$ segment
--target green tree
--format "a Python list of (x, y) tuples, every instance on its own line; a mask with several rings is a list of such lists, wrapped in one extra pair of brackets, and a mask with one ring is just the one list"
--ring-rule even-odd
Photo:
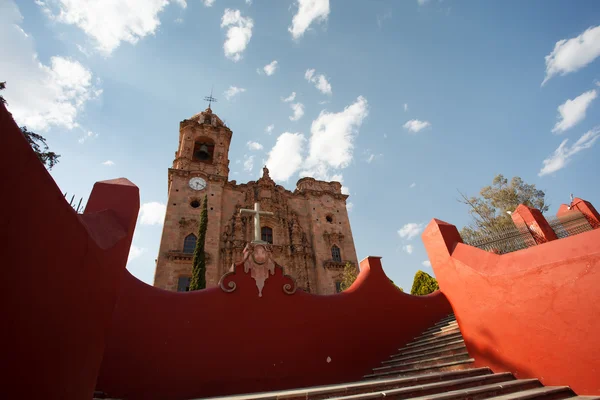
[[(48, 151), (48, 146), (44, 137), (33, 132), (28, 131), (27, 127), (20, 127), (22, 133), (42, 164), (49, 170), (57, 164), (60, 156), (54, 152)], [(0, 82), (0, 91), (6, 89), (6, 82)], [(0, 94), (0, 103), (6, 105), (7, 103), (5, 99)]]
[(439, 290), (439, 286), (437, 280), (428, 274), (420, 270), (415, 274), (413, 285), (411, 291), (411, 295), (415, 295), (420, 296), (429, 294), (437, 290)]
[(205, 195), (203, 202), (200, 218), (198, 232), (198, 236), (194, 252), (193, 259), (192, 274), (189, 291), (205, 289), (206, 287), (206, 271), (205, 242), (208, 222), (207, 203), (207, 195)]
[(396, 288), (402, 292), (405, 292), (402, 290), (404, 289), (396, 285), (393, 281), (393, 280), (390, 279), (390, 281)]
[(358, 274), (358, 269), (353, 265), (349, 262), (347, 262), (344, 268), (342, 275), (342, 281), (340, 286), (342, 291), (343, 291), (349, 288), (354, 282), (357, 278)]
[(515, 210), (519, 204), (538, 209), (543, 213), (549, 209), (549, 205), (545, 201), (545, 194), (543, 190), (538, 190), (534, 184), (527, 184), (519, 177), (513, 177), (509, 182), (503, 175), (499, 174), (494, 177), (492, 185), (482, 188), (478, 197), (468, 197), (459, 192), (463, 198), (458, 201), (469, 206), (469, 213), (473, 220), (470, 225), (463, 227), (460, 232), (462, 239), (468, 241), (479, 233), (492, 234), (504, 228), (512, 227), (513, 223), (509, 213)]

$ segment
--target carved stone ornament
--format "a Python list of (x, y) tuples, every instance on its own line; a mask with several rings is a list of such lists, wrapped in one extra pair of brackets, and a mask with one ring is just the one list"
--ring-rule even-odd
[[(282, 289), (284, 293), (290, 295), (296, 292), (297, 287), (296, 283), (292, 277), (283, 273), (283, 268), (276, 263), (272, 257), (272, 248), (271, 244), (251, 242), (245, 248), (243, 254), (243, 259), (244, 273), (250, 272), (251, 276), (255, 281), (259, 293), (259, 297), (262, 297), (262, 291), (269, 276), (274, 275), (276, 269), (280, 269), (284, 277), (291, 281), (283, 285)], [(236, 271), (236, 266), (234, 265), (231, 272), (224, 274), (219, 281), (219, 287), (224, 291), (228, 293), (235, 291), (238, 285), (233, 281)]]

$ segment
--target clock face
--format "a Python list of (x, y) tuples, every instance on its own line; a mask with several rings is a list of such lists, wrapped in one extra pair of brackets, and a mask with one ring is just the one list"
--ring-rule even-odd
[(199, 177), (194, 177), (189, 180), (189, 185), (191, 189), (199, 191), (199, 190), (203, 190), (206, 186), (206, 182), (203, 178)]

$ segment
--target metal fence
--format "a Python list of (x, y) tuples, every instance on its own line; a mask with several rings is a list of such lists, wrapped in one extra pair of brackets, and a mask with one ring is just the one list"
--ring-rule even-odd
[(581, 211), (573, 210), (566, 214), (558, 217), (551, 217), (547, 219), (549, 224), (559, 239), (585, 232), (593, 230), (592, 226), (586, 217)]
[(465, 244), (498, 254), (503, 254), (524, 249), (536, 245), (536, 241), (526, 226), (513, 224), (512, 226), (497, 229), (491, 233), (477, 233), (469, 239), (463, 240)]
[[(69, 200), (69, 204), (78, 214), (82, 214), (84, 210), (82, 203), (83, 198), (80, 198), (76, 206), (74, 200), (75, 200), (75, 196), (74, 194), (71, 198), (70, 202)], [(67, 193), (65, 191), (64, 195), (65, 201), (67, 197)]]

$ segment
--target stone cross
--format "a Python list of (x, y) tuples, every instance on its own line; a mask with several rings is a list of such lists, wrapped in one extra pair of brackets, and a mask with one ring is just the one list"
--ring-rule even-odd
[(240, 209), (240, 214), (250, 214), (254, 215), (254, 239), (252, 243), (266, 244), (267, 242), (263, 241), (261, 237), (261, 232), (260, 215), (275, 215), (271, 212), (263, 211), (260, 210), (260, 204), (256, 201), (254, 204), (254, 209)]

